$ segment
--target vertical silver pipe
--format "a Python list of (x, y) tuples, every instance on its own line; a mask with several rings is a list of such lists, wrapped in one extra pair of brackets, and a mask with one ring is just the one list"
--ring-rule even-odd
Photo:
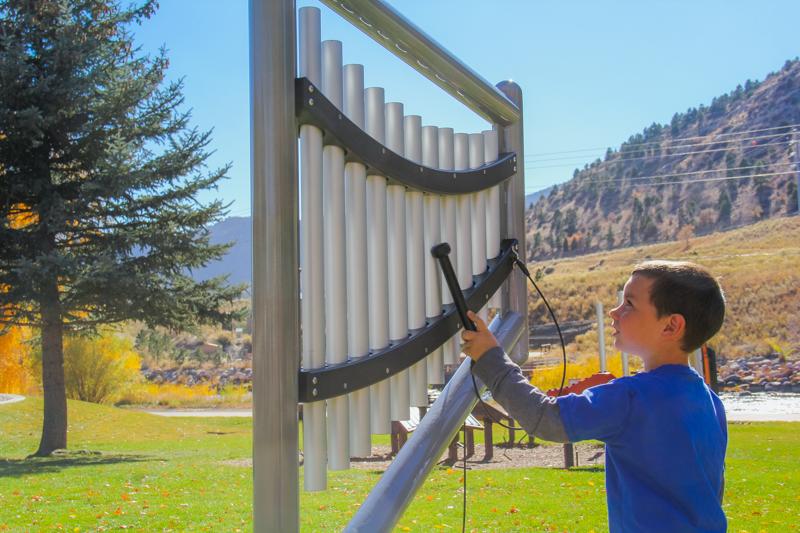
[(704, 366), (703, 362), (702, 349), (698, 348), (692, 352), (689, 358), (689, 364), (701, 377), (705, 378)]
[[(487, 191), (486, 222), (486, 238), (487, 258), (493, 258), (498, 256), (500, 252), (501, 233), (500, 220), (500, 186), (495, 186)], [(497, 131), (492, 130), (482, 131), (484, 142), (484, 161), (488, 163), (496, 161), (499, 156), (499, 148)], [(498, 309), (501, 305), (500, 291), (496, 291), (492, 296), (488, 307)]]
[[(505, 226), (505, 238), (513, 238), (518, 240), (517, 254), (522, 261), (526, 262), (526, 252), (524, 199), (525, 191), (524, 158), (524, 130), (523, 119), (517, 122), (498, 129), (501, 152), (512, 152), (516, 153), (515, 164), (515, 173), (505, 188), (505, 194), (501, 194), (501, 207), (505, 213), (505, 219), (501, 221), (501, 226)], [(525, 322), (525, 333), (516, 348), (508, 353), (511, 359), (519, 365), (528, 360), (529, 330), (527, 309), (528, 303), (527, 280), (518, 269), (514, 269), (504, 289), (503, 296), (503, 311), (510, 310), (520, 313)], [(519, 116), (523, 117), (523, 97), (521, 88), (514, 81), (504, 81), (497, 84), (497, 88), (519, 109)]]
[[(388, 304), (389, 316), (389, 334), (390, 342), (399, 342), (408, 336), (408, 317), (405, 200), (405, 186), (393, 184), (387, 187), (387, 227), (389, 300)], [(409, 387), (409, 373), (407, 369), (390, 377), (392, 420), (400, 421), (409, 419), (410, 392)], [(404, 120), (402, 103), (391, 102), (386, 104), (386, 125), (385, 146), (397, 154), (404, 155), (404, 141), (403, 126)]]
[[(449, 243), (453, 250), (457, 245), (457, 195), (443, 195), (441, 202), (441, 208), (442, 232), (441, 241)], [(454, 133), (452, 128), (439, 128), (439, 169), (449, 171), (454, 170)], [(460, 347), (460, 333), (445, 342), (442, 348), (444, 364), (454, 367), (458, 362)], [(442, 288), (442, 305), (448, 305), (454, 303), (443, 277), (440, 277), (440, 284)]]
[[(441, 196), (434, 194), (424, 194), (424, 252), (425, 274), (425, 317), (429, 320), (439, 317), (442, 311), (442, 291), (440, 270), (436, 261), (430, 252), (431, 248), (441, 242)], [(439, 135), (438, 128), (434, 126), (423, 126), (422, 131), (422, 164), (429, 168), (439, 168)], [(444, 384), (443, 354), (442, 347), (438, 347), (427, 358), (427, 382), (433, 384)]]
[[(368, 286), (369, 332), (369, 348), (374, 352), (385, 348), (389, 342), (389, 320), (387, 224), (387, 180), (383, 176), (371, 174), (367, 176), (366, 204), (368, 268), (367, 277)], [(384, 380), (370, 386), (371, 420), (371, 433), (376, 434), (387, 434), (391, 432), (390, 399), (390, 380)], [(377, 87), (365, 89), (365, 115), (366, 132), (381, 144), (385, 144), (385, 128), (384, 89)]]
[(605, 343), (604, 312), (602, 301), (596, 301), (596, 310), (598, 333), (599, 366), (599, 372), (607, 372), (606, 349)]
[[(405, 192), (406, 212), (406, 233), (408, 296), (408, 328), (413, 331), (425, 327), (425, 262), (424, 239), (424, 197), (421, 191), (409, 189)], [(420, 165), (422, 161), (422, 134), (421, 117), (417, 115), (409, 115), (404, 118), (404, 150), (405, 158)], [(425, 360), (421, 360), (409, 368), (410, 406), (428, 406), (427, 389), (427, 364)]]
[[(472, 253), (471, 220), (472, 216), (471, 209), (471, 199), (469, 193), (456, 196), (456, 232), (457, 236), (455, 250), (456, 261), (455, 270), (461, 289), (466, 290), (472, 286)], [(460, 171), (469, 169), (469, 135), (464, 133), (455, 133), (454, 138), (454, 170)]]
[[(625, 352), (621, 352), (621, 361), (623, 376), (630, 376), (629, 359), (629, 354)], [(624, 291), (618, 291), (618, 305), (622, 304), (624, 300)]]
[(297, 416), (300, 325), (298, 259), (298, 200), (296, 135), (294, 109), (295, 47), (295, 1), (251, 0), (249, 6), (250, 58), (251, 164), (253, 251), (253, 341), (254, 346), (253, 429), (253, 490), (254, 530), (294, 532), (299, 531), (298, 430)]
[[(346, 163), (345, 168), (345, 210), (347, 235), (346, 242), (347, 279), (348, 353), (351, 358), (367, 357), (369, 350), (367, 275), (367, 260), (366, 249), (367, 243), (366, 208), (366, 167), (359, 163)], [(355, 457), (368, 457), (371, 453), (369, 394), (369, 388), (363, 388), (349, 395), (350, 415), (350, 456)], [(344, 67), (344, 114), (363, 130), (365, 126), (364, 113), (364, 70), (362, 65), (351, 64)]]
[[(326, 362), (333, 365), (347, 360), (347, 339), (346, 238), (344, 202), (345, 185), (344, 178), (344, 151), (338, 146), (329, 145), (323, 147), (323, 206), (324, 228), (325, 319), (326, 331)], [(340, 396), (327, 401), (328, 467), (333, 470), (349, 469), (349, 412), (347, 396)], [(343, 108), (342, 46), (340, 41), (322, 41), (322, 92), (339, 109)]]
[[(471, 195), (472, 253), (472, 275), (478, 275), (483, 274), (487, 267), (486, 226), (486, 191), (480, 191)], [(484, 136), (480, 133), (469, 134), (469, 168), (474, 169), (484, 165)]]
[[(471, 271), (474, 276), (483, 274), (487, 268), (486, 229), (486, 191), (480, 191), (470, 195), (470, 217), (472, 246), (471, 263)], [(484, 165), (484, 154), (483, 135), (479, 133), (469, 134), (469, 166), (471, 170)], [(488, 300), (481, 308), (478, 313), (484, 321), (488, 321)]]
[[(305, 368), (318, 368), (324, 366), (325, 360), (323, 248), (322, 171), (322, 159), (323, 143), (322, 131), (314, 126), (304, 125), (300, 127), (301, 231), (301, 298), (302, 363)], [(304, 404), (303, 412), (304, 489), (310, 491), (326, 489), (326, 465), (327, 459), (325, 417), (325, 401)], [(300, 76), (308, 77), (316, 86), (321, 86), (321, 61), (320, 12), (318, 8), (304, 7), (299, 10), (300, 18)]]

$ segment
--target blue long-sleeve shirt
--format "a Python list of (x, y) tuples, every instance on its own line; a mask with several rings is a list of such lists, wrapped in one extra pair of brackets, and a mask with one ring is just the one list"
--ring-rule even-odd
[(606, 444), (606, 482), (609, 528), (611, 532), (724, 532), (728, 526), (721, 506), (727, 433), (726, 419), (722, 403), (694, 370), (685, 365), (666, 365), (588, 389), (581, 394), (549, 399), (529, 383), (500, 348), (494, 348), (477, 361), (472, 369), (490, 389), (494, 397), (528, 431), (536, 430), (537, 435), (549, 440), (561, 441), (600, 440)]

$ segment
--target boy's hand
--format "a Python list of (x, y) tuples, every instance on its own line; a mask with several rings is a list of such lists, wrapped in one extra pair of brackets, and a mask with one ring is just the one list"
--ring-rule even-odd
[(468, 318), (476, 325), (477, 331), (464, 330), (461, 335), (463, 343), (462, 352), (471, 357), (473, 361), (477, 361), (481, 357), (490, 349), (499, 345), (498, 342), (485, 323), (478, 315), (471, 311), (468, 311)]

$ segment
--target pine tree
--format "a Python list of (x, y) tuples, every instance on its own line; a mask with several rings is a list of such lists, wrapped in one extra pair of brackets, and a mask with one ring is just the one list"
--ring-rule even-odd
[[(132, 319), (176, 329), (197, 321), (215, 322), (231, 318), (221, 307), (239, 296), (243, 287), (228, 287), (221, 278), (196, 283), (189, 272), (223, 255), (228, 246), (210, 245), (207, 227), (224, 217), (226, 206), (219, 201), (201, 203), (196, 197), (198, 192), (214, 187), (229, 168), (206, 169), (210, 134), (189, 126), (189, 114), (180, 110), (183, 100), (181, 82), (164, 83), (168, 61), (163, 51), (154, 57), (144, 56), (135, 48), (129, 28), (151, 17), (157, 5), (152, 0), (125, 9), (114, 0), (0, 0), (0, 289), (0, 324), (26, 324), (40, 329), (43, 365), (44, 421), (38, 456), (67, 446), (67, 415), (64, 376), (63, 338), (65, 333)], [(11, 225), (9, 221), (23, 218), (28, 223)]]

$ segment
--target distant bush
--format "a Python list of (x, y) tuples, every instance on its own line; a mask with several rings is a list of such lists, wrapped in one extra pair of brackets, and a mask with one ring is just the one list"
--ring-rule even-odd
[(111, 332), (106, 332), (97, 337), (79, 336), (65, 339), (64, 348), (64, 364), (66, 391), (69, 398), (96, 403), (113, 403), (133, 384), (139, 379), (140, 361), (130, 340), (116, 335)]

